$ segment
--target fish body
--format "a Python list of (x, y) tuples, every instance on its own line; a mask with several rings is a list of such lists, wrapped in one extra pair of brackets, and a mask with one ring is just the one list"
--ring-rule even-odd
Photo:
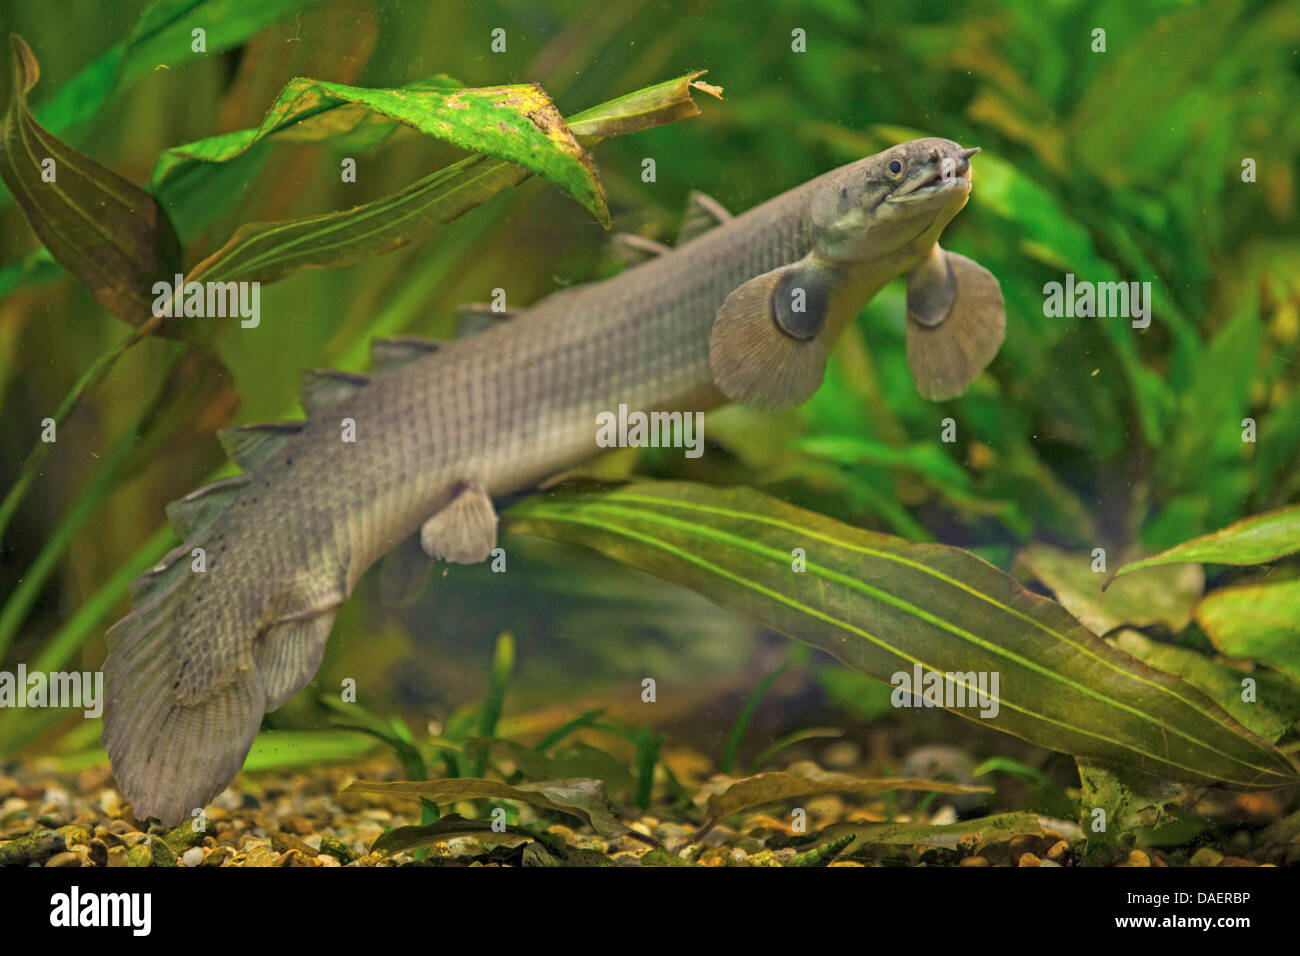
[(464, 563), (484, 560), (495, 546), (497, 518), (491, 501), (595, 456), (598, 414), (624, 405), (637, 410), (697, 411), (737, 399), (764, 409), (796, 405), (820, 385), (827, 348), (841, 328), (891, 279), (909, 271), (919, 278), (909, 292), (909, 337), (936, 334), (939, 372), (912, 361), (918, 377), (939, 375), (938, 392), (961, 391), (982, 370), (1002, 339), (1001, 294), (973, 320), (962, 314), (964, 302), (991, 298), (997, 282), (979, 267), (937, 247), (940, 232), (967, 200), (971, 152), (945, 139), (914, 140), (825, 174), (734, 218), (703, 197), (693, 207), (695, 234), (671, 250), (640, 242), (649, 258), (611, 279), (563, 290), (479, 334), (443, 344), (409, 339), (375, 341), (373, 375), (317, 372), (304, 376), (305, 421), (227, 430), (222, 440), (244, 472), (174, 502), (167, 510), (184, 543), (132, 585), (133, 611), (109, 631), (104, 739), (119, 784), (140, 818), (155, 816), (168, 825), (189, 816), (227, 786), (241, 767), (265, 711), (276, 708), (312, 679), (338, 608), (371, 564), (417, 530), (431, 556)]

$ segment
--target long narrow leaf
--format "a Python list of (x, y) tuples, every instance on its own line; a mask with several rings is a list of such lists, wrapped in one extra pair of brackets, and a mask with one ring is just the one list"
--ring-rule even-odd
[[(895, 674), (937, 673), (946, 689), (974, 692), (977, 675), (997, 676), (996, 708), (950, 706), (955, 713), (1046, 747), (1155, 776), (1260, 787), (1294, 783), (1297, 772), (1284, 755), (1236, 722), (1204, 694), (1176, 678), (1151, 669), (1096, 637), (1054, 602), (1029, 593), (1002, 572), (965, 551), (863, 531), (744, 489), (720, 490), (681, 482), (529, 499), (507, 512), (511, 527), (591, 547), (625, 563), (692, 588), (720, 604), (821, 649), (878, 680), (890, 683)], [(806, 571), (795, 570), (794, 549), (805, 551)]]

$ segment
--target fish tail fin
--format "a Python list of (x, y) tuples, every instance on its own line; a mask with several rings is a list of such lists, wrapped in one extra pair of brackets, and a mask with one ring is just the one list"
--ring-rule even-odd
[(987, 269), (959, 254), (944, 250), (936, 244), (930, 256), (908, 276), (907, 358), (919, 394), (935, 402), (961, 396), (994, 358), (1005, 337), (1005, 306), (997, 280)]
[[(155, 816), (171, 827), (215, 797), (238, 773), (265, 711), (266, 694), (256, 672), (248, 669), (196, 699), (185, 699), (180, 689), (186, 663), (178, 654), (174, 641), (184, 596), (194, 587), (194, 577), (183, 559), (172, 583), (142, 603), (107, 632), (109, 652), (105, 664), (105, 702), (102, 741), (108, 753), (118, 786), (139, 820)], [(147, 586), (147, 575), (136, 582)]]
[[(222, 593), (234, 583), (223, 578), (229, 564), (208, 565), (206, 558), (212, 528), (248, 479), (238, 476), (195, 491), (168, 508), (168, 515), (187, 540), (130, 585), (134, 609), (107, 632), (103, 741), (122, 795), (132, 804), (137, 819), (156, 817), (169, 826), (189, 817), (229, 785), (242, 766), (266, 711), (276, 708), (310, 681), (319, 665), (341, 595), (328, 584), (316, 588), (308, 578), (286, 583), (292, 611), (271, 626), (249, 604), (254, 595)], [(205, 555), (201, 567), (190, 556)]]

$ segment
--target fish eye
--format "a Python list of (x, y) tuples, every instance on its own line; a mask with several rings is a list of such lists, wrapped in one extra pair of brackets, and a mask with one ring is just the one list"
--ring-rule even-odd
[(892, 159), (887, 165), (887, 170), (890, 175), (895, 178), (900, 177), (904, 169), (904, 163), (898, 159)]

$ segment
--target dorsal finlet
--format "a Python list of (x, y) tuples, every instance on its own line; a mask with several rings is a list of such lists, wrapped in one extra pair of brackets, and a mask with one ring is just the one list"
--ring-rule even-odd
[(375, 371), (386, 371), (427, 356), (438, 350), (440, 343), (434, 340), (415, 336), (401, 336), (403, 337), (377, 338), (371, 341), (370, 350), (372, 366)]
[(306, 423), (302, 421), (285, 421), (281, 422), (256, 424), (222, 429), (218, 432), (218, 438), (230, 459), (246, 471), (253, 470), (276, 454), (292, 436), (302, 431)]
[(332, 406), (351, 398), (367, 385), (370, 380), (368, 376), (334, 370), (318, 369), (303, 372), (300, 393), (300, 403), (309, 415), (318, 410)]
[(611, 245), (615, 253), (625, 266), (632, 267), (672, 251), (670, 247), (660, 242), (632, 233), (620, 232), (611, 237)]
[(188, 540), (202, 535), (216, 519), (239, 495), (242, 489), (252, 481), (247, 474), (229, 477), (201, 487), (167, 506), (166, 512), (171, 523), (182, 538)]
[(465, 338), (486, 330), (499, 323), (514, 318), (517, 313), (513, 310), (497, 310), (487, 303), (467, 303), (457, 307), (457, 338)]
[(688, 197), (687, 206), (675, 245), (680, 246), (720, 225), (734, 218), (732, 214), (713, 198), (703, 193), (692, 190)]

